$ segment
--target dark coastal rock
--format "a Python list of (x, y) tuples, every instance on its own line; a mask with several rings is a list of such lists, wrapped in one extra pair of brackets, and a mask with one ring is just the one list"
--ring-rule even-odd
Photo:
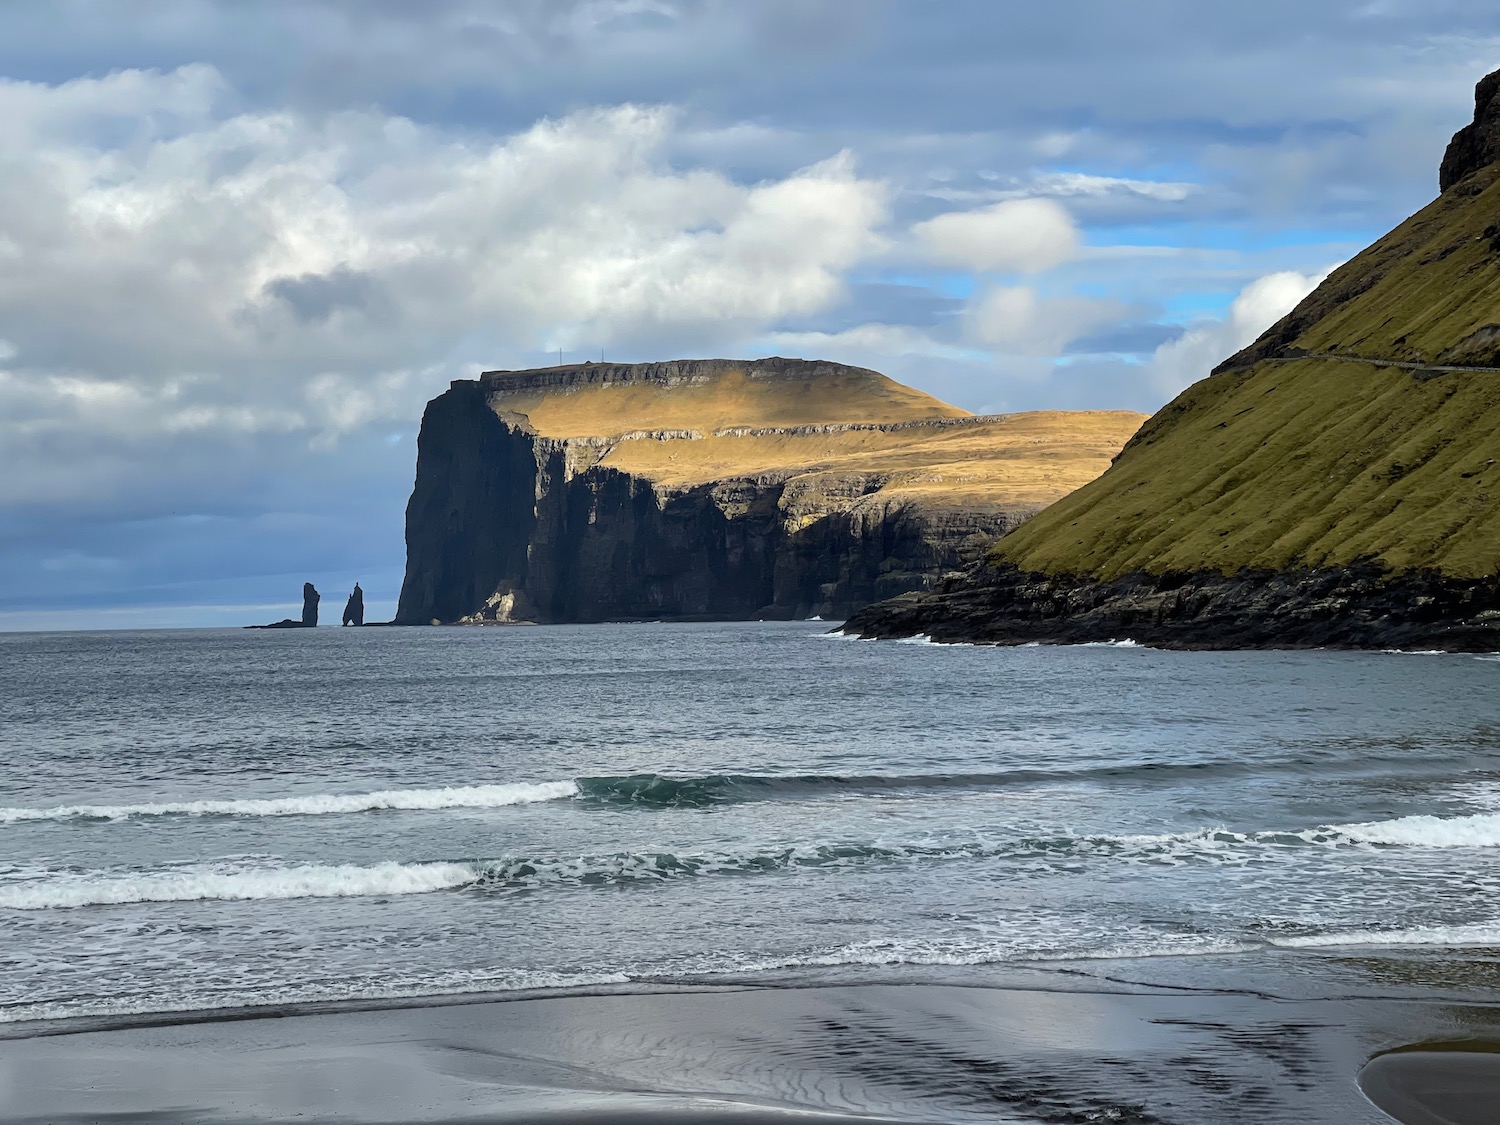
[(875, 599), (931, 586), (942, 573), (974, 560), (993, 539), (1032, 513), (930, 513), (894, 504), (859, 510), (850, 501), (877, 487), (877, 481), (818, 482), (827, 490), (853, 489), (855, 497), (798, 494), (778, 477), (727, 479), (663, 493), (648, 480), (601, 465), (570, 473), (570, 442), (542, 437), (489, 411), (477, 386), (458, 386), (429, 405), (420, 433), (417, 482), (407, 512), (408, 567), (395, 621), (406, 624), (676, 618), (839, 617)]
[(1454, 134), (1442, 160), (1439, 178), (1440, 190), (1445, 192), (1478, 170), (1500, 160), (1500, 70), (1480, 80), (1476, 87), (1474, 121)]
[(1110, 582), (1027, 573), (1013, 566), (983, 567), (948, 581), (935, 593), (902, 597), (867, 607), (851, 617), (843, 630), (872, 640), (925, 635), (936, 641), (1016, 645), (1030, 643), (1067, 644), (1125, 641), (1169, 649), (1291, 648), (1382, 649), (1488, 652), (1500, 650), (1500, 577), (1475, 582), (1421, 570), (1394, 575), (1376, 566), (1263, 572), (1130, 575)]
[(360, 585), (356, 583), (343, 612), (341, 624), (345, 626), (364, 626), (364, 603), (362, 590)]
[(245, 627), (253, 629), (277, 629), (312, 628), (317, 626), (320, 595), (311, 582), (303, 584), (303, 606), (300, 619), (287, 618), (271, 624)]

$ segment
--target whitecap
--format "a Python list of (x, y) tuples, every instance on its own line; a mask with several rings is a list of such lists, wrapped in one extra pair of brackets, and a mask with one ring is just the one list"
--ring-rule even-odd
[(0, 909), (35, 910), (150, 902), (220, 901), (398, 895), (424, 893), (460, 887), (477, 882), (482, 875), (474, 866), (458, 863), (403, 864), (391, 862), (365, 867), (350, 865), (306, 865), (281, 868), (230, 869), (200, 866), (145, 872), (94, 872), (0, 884)]
[(1387, 820), (1334, 826), (1332, 830), (1349, 839), (1364, 843), (1434, 848), (1489, 847), (1500, 845), (1500, 813), (1485, 813), (1456, 817), (1441, 817), (1429, 815), (1417, 815)]
[(343, 814), (382, 810), (430, 810), (468, 808), (491, 808), (574, 797), (578, 792), (576, 781), (562, 781), (488, 784), (343, 794), (314, 794), (286, 797), (157, 802), (128, 805), (78, 804), (39, 808), (0, 808), (0, 824), (44, 820), (90, 819), (120, 820), (139, 817), (224, 815), (245, 817)]
[(1389, 930), (1366, 929), (1313, 935), (1274, 938), (1269, 942), (1274, 946), (1290, 948), (1314, 948), (1376, 946), (1500, 946), (1500, 919), (1474, 923)]

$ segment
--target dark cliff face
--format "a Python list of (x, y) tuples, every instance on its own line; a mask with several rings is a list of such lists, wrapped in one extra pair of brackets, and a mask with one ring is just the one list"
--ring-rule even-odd
[(598, 441), (541, 437), (521, 418), (497, 414), (482, 383), (458, 382), (426, 408), (419, 438), (416, 486), (407, 509), (407, 570), (395, 621), (402, 624), (505, 621), (574, 622), (620, 619), (841, 617), (878, 598), (931, 587), (943, 574), (975, 560), (989, 543), (1033, 513), (1037, 505), (982, 512), (937, 510), (873, 497), (883, 480), (879, 474), (847, 474), (810, 486), (783, 473), (733, 477), (672, 489), (596, 462), (601, 452)]
[(1476, 171), (1500, 160), (1500, 70), (1480, 80), (1476, 87), (1474, 120), (1454, 135), (1442, 160), (1439, 177), (1440, 190), (1445, 192)]
[(419, 434), (417, 480), (406, 512), (408, 563), (396, 617), (398, 623), (426, 623), (431, 620), (452, 621), (476, 611), (506, 581), (526, 572), (526, 553), (537, 518), (524, 484), (535, 479), (537, 468), (530, 440), (505, 425), (488, 407), (477, 383), (459, 382), (428, 405)]

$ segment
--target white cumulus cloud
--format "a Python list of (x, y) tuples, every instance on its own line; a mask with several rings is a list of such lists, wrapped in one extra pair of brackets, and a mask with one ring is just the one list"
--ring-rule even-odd
[(977, 272), (1006, 272), (1041, 273), (1075, 256), (1079, 241), (1078, 231), (1067, 209), (1053, 200), (1032, 198), (1003, 201), (984, 208), (946, 213), (915, 225), (912, 230), (933, 262), (958, 266)]
[(847, 152), (762, 183), (741, 183), (718, 170), (674, 164), (667, 155), (679, 121), (671, 109), (629, 105), (583, 110), (498, 137), (441, 129), (369, 108), (317, 115), (287, 109), (241, 110), (216, 70), (195, 65), (170, 73), (131, 71), (55, 85), (0, 80), (0, 463), (0, 501), (124, 486), (120, 464), (163, 467), (183, 442), (213, 443), (213, 435), (298, 434), (316, 444), (382, 420), (410, 424), (447, 379), (547, 349), (614, 345), (672, 349), (683, 340), (739, 338), (842, 300), (846, 271), (884, 245), (888, 189), (859, 174)]
[(1327, 276), (1328, 270), (1318, 274), (1305, 274), (1293, 271), (1279, 271), (1261, 277), (1245, 286), (1232, 302), (1224, 319), (1195, 325), (1177, 339), (1159, 347), (1148, 362), (1152, 385), (1167, 396), (1175, 395), (1192, 383), (1207, 376), (1219, 362), (1251, 343), (1264, 331), (1289, 312)]
[(968, 337), (1003, 353), (1028, 356), (1054, 356), (1060, 354), (1068, 343), (1093, 329), (1122, 317), (1127, 309), (1120, 302), (1075, 296), (1047, 297), (1026, 286), (996, 286), (978, 292), (965, 309), (965, 325)]

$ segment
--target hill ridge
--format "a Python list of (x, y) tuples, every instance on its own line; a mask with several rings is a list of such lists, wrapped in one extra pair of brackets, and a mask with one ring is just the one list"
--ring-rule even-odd
[(1269, 644), (1500, 649), (1500, 390), (1500, 205), (1500, 77), (1500, 71), (1479, 83), (1475, 125), (1455, 136), (1438, 198), (1333, 272), (1284, 318), (1146, 420), (1105, 473), (996, 544), (984, 565), (947, 590), (956, 599), (869, 608), (851, 624), (871, 636), (937, 629), (1004, 642), (1051, 638), (1108, 639), (1107, 631), (1187, 648)]

